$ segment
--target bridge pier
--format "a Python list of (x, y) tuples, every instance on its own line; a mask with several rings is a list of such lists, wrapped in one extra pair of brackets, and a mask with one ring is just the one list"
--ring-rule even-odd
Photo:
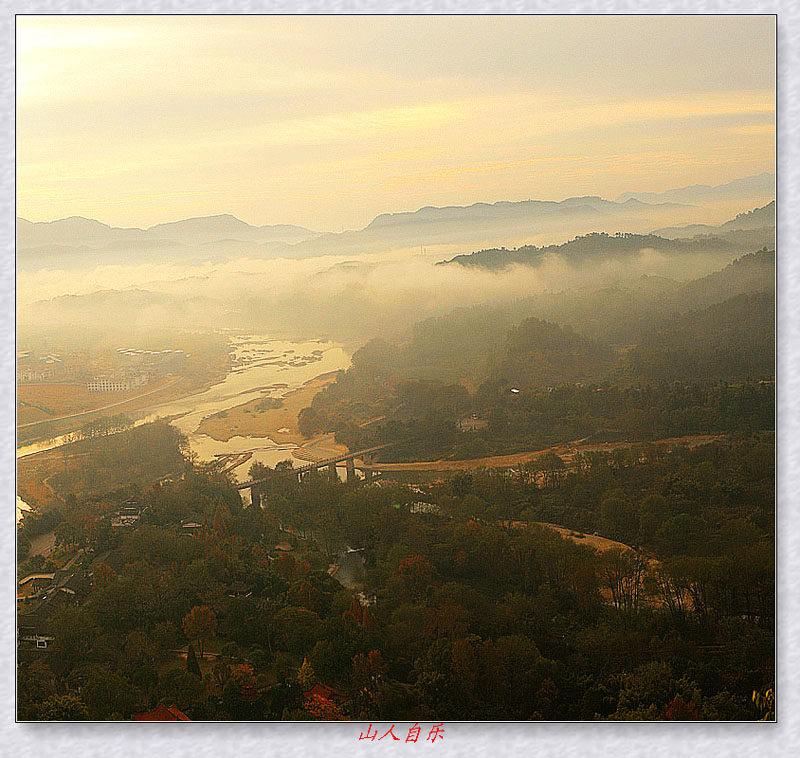
[[(381, 472), (370, 470), (374, 460), (374, 452), (391, 446), (391, 442), (371, 448), (307, 464), (296, 469), (281, 470), (287, 475), (295, 475), (300, 483), (305, 477), (313, 471), (321, 471), (326, 468), (331, 476), (338, 480), (337, 463), (345, 463), (348, 480), (356, 480), (356, 469), (363, 471), (365, 481), (370, 481), (381, 476)], [(268, 479), (250, 480), (235, 485), (237, 490), (250, 489), (251, 504), (256, 504), (263, 508), (266, 498), (262, 486)], [(362, 463), (356, 467), (354, 458), (358, 458)]]

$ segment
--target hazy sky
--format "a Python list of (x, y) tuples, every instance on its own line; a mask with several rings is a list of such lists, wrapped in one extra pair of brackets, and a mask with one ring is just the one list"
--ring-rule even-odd
[(422, 206), (595, 194), (613, 198), (623, 191), (658, 191), (694, 183), (716, 184), (774, 168), (774, 18), (768, 17), (75, 17), (17, 17), (17, 78), (18, 214), (36, 222), (80, 214), (115, 225), (144, 226), (190, 216), (231, 213), (253, 224), (294, 223), (322, 230), (360, 228), (381, 212), (417, 209)]

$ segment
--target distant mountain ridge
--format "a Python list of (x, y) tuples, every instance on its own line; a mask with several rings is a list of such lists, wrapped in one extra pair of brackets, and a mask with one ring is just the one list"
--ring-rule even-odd
[(720, 225), (695, 224), (679, 227), (667, 227), (652, 231), (654, 235), (671, 238), (685, 238), (705, 234), (715, 234), (731, 231), (748, 231), (775, 227), (776, 221), (776, 205), (774, 200), (764, 206), (739, 214), (734, 218)]
[[(75, 217), (49, 222), (33, 223), (21, 218), (17, 220), (18, 263), (22, 265), (63, 266), (88, 261), (92, 263), (117, 262), (122, 251), (139, 258), (158, 261), (167, 245), (172, 247), (171, 255), (201, 259), (208, 255), (301, 258), (330, 254), (351, 254), (384, 252), (396, 249), (441, 244), (475, 245), (527, 239), (538, 234), (582, 233), (604, 228), (646, 230), (665, 217), (683, 220), (691, 217), (691, 207), (672, 203), (650, 204), (635, 200), (619, 204), (593, 195), (557, 201), (532, 200), (517, 202), (477, 203), (469, 206), (425, 207), (415, 211), (379, 215), (362, 230), (321, 234), (293, 225), (252, 226), (228, 214), (187, 219), (156, 225), (147, 229), (113, 227), (95, 220)], [(77, 250), (81, 255), (69, 255)]]
[[(526, 245), (514, 249), (490, 248), (456, 256), (448, 260), (440, 261), (437, 265), (455, 264), (498, 271), (515, 264), (536, 266), (553, 256), (558, 256), (568, 262), (573, 263), (631, 256), (647, 249), (667, 254), (683, 254), (717, 252), (741, 253), (763, 246), (774, 247), (775, 205), (774, 201), (765, 206), (739, 214), (733, 219), (718, 226), (694, 225), (667, 228), (648, 234), (618, 234), (595, 233), (580, 235), (564, 244), (541, 247)], [(691, 234), (695, 229), (701, 229), (703, 233)]]
[[(570, 197), (561, 201), (530, 200), (514, 202), (502, 201), (491, 203), (478, 202), (468, 206), (445, 206), (441, 207), (427, 206), (416, 211), (380, 214), (364, 230), (400, 225), (409, 222), (437, 222), (447, 220), (471, 220), (501, 216), (509, 217), (562, 212), (568, 209), (574, 211), (590, 213), (610, 208), (616, 209), (620, 204), (596, 196)], [(651, 204), (632, 199), (623, 204), (629, 207), (637, 207)], [(658, 205), (676, 206), (676, 203), (661, 203)]]
[(761, 197), (765, 200), (769, 200), (775, 197), (776, 190), (775, 175), (769, 172), (762, 172), (761, 174), (737, 179), (728, 183), (714, 186), (698, 184), (670, 190), (661, 193), (645, 192), (626, 192), (618, 196), (617, 202), (625, 202), (631, 199), (636, 199), (649, 203), (670, 202), (698, 204), (747, 199), (755, 197)]
[(415, 211), (381, 214), (361, 230), (322, 235), (292, 246), (292, 258), (331, 253), (353, 254), (430, 245), (473, 245), (530, 239), (538, 235), (580, 234), (603, 229), (621, 229), (643, 232), (653, 227), (649, 220), (657, 218), (697, 218), (690, 206), (674, 203), (649, 204), (636, 200), (620, 203), (595, 196), (585, 196), (556, 201), (530, 200), (515, 202), (477, 203), (467, 206), (424, 207)]
[(313, 237), (318, 233), (300, 226), (279, 224), (275, 225), (253, 226), (229, 214), (220, 214), (215, 216), (196, 217), (173, 222), (158, 224), (148, 228), (114, 227), (96, 220), (75, 216), (48, 222), (31, 222), (23, 218), (17, 217), (17, 243), (19, 248), (24, 249), (56, 244), (78, 247), (84, 246), (96, 247), (132, 240), (162, 244), (165, 240), (185, 244), (196, 244), (200, 242), (211, 242), (231, 238), (260, 243), (279, 241), (290, 243)]
[(558, 256), (571, 263), (596, 262), (605, 258), (635, 255), (646, 249), (653, 249), (663, 253), (680, 254), (711, 251), (735, 252), (735, 247), (722, 238), (712, 237), (700, 243), (693, 240), (672, 240), (653, 235), (592, 233), (580, 236), (560, 245), (541, 247), (530, 245), (514, 249), (494, 248), (456, 256), (450, 260), (440, 261), (437, 265), (456, 264), (467, 267), (475, 267), (498, 271), (515, 264), (537, 266), (552, 256)]
[[(243, 255), (262, 258), (304, 258), (330, 254), (376, 253), (440, 245), (480, 247), (534, 243), (541, 244), (596, 232), (649, 233), (653, 228), (683, 229), (675, 225), (706, 220), (700, 215), (709, 213), (694, 205), (722, 199), (742, 201), (754, 194), (768, 201), (774, 197), (774, 175), (765, 173), (714, 187), (699, 185), (659, 193), (625, 193), (615, 201), (592, 195), (571, 197), (560, 201), (539, 200), (480, 202), (465, 206), (422, 207), (417, 210), (380, 214), (362, 229), (334, 233), (319, 233), (303, 227), (285, 224), (253, 226), (227, 213), (158, 224), (148, 228), (116, 227), (91, 219), (75, 216), (50, 222), (33, 222), (17, 218), (18, 265), (71, 267), (128, 261), (162, 260), (165, 247), (171, 247), (170, 255), (182, 260)], [(699, 234), (706, 231), (706, 225), (696, 225)], [(691, 232), (677, 232), (675, 236), (691, 236)], [(738, 230), (752, 229), (740, 223)]]

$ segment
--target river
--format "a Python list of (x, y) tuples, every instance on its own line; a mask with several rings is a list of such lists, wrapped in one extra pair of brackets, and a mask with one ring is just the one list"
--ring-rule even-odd
[[(234, 437), (225, 443), (197, 432), (203, 418), (259, 398), (283, 396), (317, 376), (349, 367), (350, 357), (341, 344), (323, 340), (283, 340), (264, 335), (249, 335), (230, 336), (233, 361), (224, 379), (203, 391), (146, 409), (144, 415), (136, 420), (135, 424), (149, 423), (159, 418), (171, 417), (171, 423), (186, 435), (191, 451), (202, 461), (209, 461), (222, 454), (252, 451), (253, 455), (249, 461), (233, 470), (234, 479), (247, 479), (247, 471), (255, 460), (271, 466), (282, 460), (291, 459), (299, 466), (308, 462), (291, 455), (298, 445), (276, 442), (268, 437)], [(69, 434), (17, 447), (17, 458), (57, 447), (71, 441)], [(17, 496), (17, 518), (28, 505)]]

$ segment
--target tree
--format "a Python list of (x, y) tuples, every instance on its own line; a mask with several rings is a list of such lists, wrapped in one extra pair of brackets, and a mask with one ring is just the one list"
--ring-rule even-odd
[(361, 624), (363, 620), (363, 609), (357, 596), (353, 595), (351, 599), (349, 610), (343, 612), (342, 617), (344, 619), (349, 620), (357, 624)]
[(161, 702), (172, 704), (185, 711), (194, 707), (202, 700), (205, 694), (205, 689), (203, 681), (195, 675), (182, 668), (174, 668), (160, 674), (157, 690), (157, 694)]
[(205, 641), (213, 637), (216, 631), (216, 617), (212, 610), (205, 606), (196, 606), (183, 618), (183, 630), (187, 637), (198, 642), (200, 653), (200, 658), (204, 658), (204, 649)]
[(672, 721), (695, 721), (699, 719), (699, 711), (697, 705), (692, 701), (687, 702), (677, 693), (672, 701), (666, 706), (665, 713), (665, 719)]
[(40, 704), (37, 710), (37, 715), (39, 720), (50, 721), (60, 721), (87, 720), (89, 716), (87, 708), (83, 701), (76, 695), (54, 695), (48, 698)]
[(17, 683), (17, 712), (20, 720), (31, 720), (37, 718), (37, 709), (40, 704), (49, 697), (55, 695), (57, 686), (55, 677), (51, 669), (44, 663), (37, 660), (26, 666), (20, 668)]
[(490, 704), (492, 717), (519, 718), (529, 718), (546, 677), (553, 676), (554, 665), (542, 656), (534, 642), (524, 635), (515, 634), (487, 641), (481, 644), (479, 650), (479, 668), (481, 672), (479, 683), (483, 693), (482, 699)]
[(187, 671), (199, 677), (202, 677), (200, 668), (194, 649), (194, 647), (191, 643), (188, 647), (187, 656)]
[(298, 672), (298, 682), (302, 690), (306, 691), (310, 689), (316, 681), (316, 677), (314, 671), (309, 662), (307, 657), (304, 657), (303, 662)]
[(663, 496), (656, 494), (650, 494), (642, 501), (640, 509), (641, 514), (640, 519), (640, 529), (642, 539), (647, 542), (651, 541), (654, 537), (661, 525), (669, 519), (669, 507), (667, 501)]
[(56, 613), (51, 620), (50, 627), (54, 642), (52, 655), (55, 663), (67, 670), (85, 660), (88, 653), (97, 634), (97, 630), (88, 614), (80, 608), (71, 608), (67, 607)]
[(634, 508), (624, 498), (619, 496), (619, 491), (614, 491), (601, 502), (601, 532), (626, 542), (636, 538), (636, 520)]
[(759, 720), (764, 721), (771, 721), (775, 720), (775, 697), (773, 688), (768, 688), (763, 692), (753, 691), (752, 696), (752, 701), (759, 714)]
[(94, 568), (94, 587), (99, 588), (97, 589), (103, 588), (113, 583), (117, 577), (116, 572), (111, 567), (104, 563), (98, 562)]
[(536, 469), (543, 472), (545, 485), (550, 487), (557, 486), (561, 478), (562, 473), (565, 468), (565, 463), (557, 454), (551, 451), (547, 451), (535, 460)]
[(263, 688), (259, 686), (252, 667), (246, 664), (238, 664), (231, 667), (230, 675), (223, 688), (222, 697), (226, 709), (234, 719), (247, 719), (254, 718), (261, 708), (259, 702), (263, 696)]
[(656, 538), (659, 548), (669, 554), (693, 554), (702, 542), (704, 528), (704, 524), (702, 520), (687, 513), (680, 513), (664, 524), (656, 533)]
[(223, 502), (217, 505), (214, 513), (213, 522), (213, 529), (214, 533), (221, 537), (227, 536), (228, 532), (227, 524), (230, 518), (230, 515)]
[(224, 661), (218, 658), (214, 664), (212, 669), (212, 673), (214, 680), (217, 684), (218, 687), (223, 688), (230, 677), (231, 673), (230, 665)]
[(303, 607), (287, 606), (279, 611), (274, 618), (282, 648), (299, 656), (307, 654), (313, 646), (321, 622), (318, 614)]
[(413, 555), (400, 562), (395, 570), (395, 575), (403, 579), (411, 591), (415, 598), (421, 598), (426, 592), (433, 580), (435, 571), (433, 565), (424, 558), (418, 555)]
[(153, 632), (153, 637), (158, 648), (162, 650), (167, 650), (174, 646), (179, 638), (179, 632), (173, 623), (168, 621), (162, 621), (155, 625)]
[(698, 709), (696, 703), (700, 702), (701, 696), (696, 684), (685, 677), (678, 679), (674, 678), (671, 666), (666, 661), (651, 661), (619, 676), (620, 687), (617, 702), (617, 708), (612, 718), (622, 720), (655, 720), (664, 718), (672, 720), (690, 720), (698, 718)]
[(318, 694), (314, 694), (305, 701), (305, 709), (314, 719), (323, 721), (344, 720), (348, 720), (348, 718), (343, 712), (340, 706), (331, 700)]
[(141, 694), (120, 671), (103, 666), (92, 665), (83, 674), (83, 683), (81, 689), (81, 695), (85, 702), (93, 719), (105, 720), (110, 719), (126, 719), (133, 713), (143, 708), (144, 704)]
[(352, 679), (356, 713), (361, 717), (365, 717), (377, 712), (379, 691), (381, 685), (386, 679), (387, 668), (379, 651), (374, 650), (366, 654), (360, 653), (354, 657)]
[(621, 548), (613, 548), (602, 554), (600, 578), (603, 585), (610, 590), (613, 603), (617, 609), (627, 611), (637, 609), (641, 598), (644, 579), (647, 569), (646, 560), (640, 555), (632, 551)]

